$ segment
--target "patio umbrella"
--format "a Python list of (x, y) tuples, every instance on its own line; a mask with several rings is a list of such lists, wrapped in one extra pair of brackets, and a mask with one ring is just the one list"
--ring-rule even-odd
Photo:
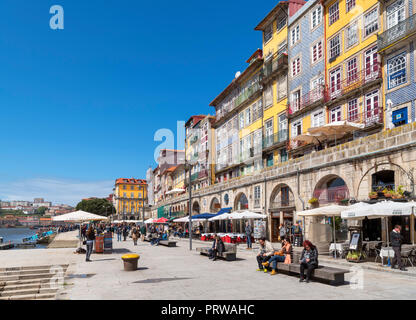
[(335, 222), (335, 216), (341, 216), (341, 212), (346, 208), (345, 206), (335, 205), (328, 205), (330, 206), (326, 206), (298, 212), (297, 213), (298, 216), (327, 216), (332, 217), (333, 227), (333, 233), (335, 252), (335, 258), (337, 258), (336, 251), (336, 243)]
[(162, 217), (162, 218), (155, 220), (154, 223), (167, 223), (169, 220), (166, 218)]
[[(72, 212), (58, 216), (53, 217), (52, 220), (55, 221), (65, 221), (78, 222), (80, 225), (82, 222), (89, 221), (99, 221), (108, 220), (108, 218), (106, 217), (94, 214), (80, 210), (77, 211), (73, 212)], [(79, 226), (79, 242), (81, 242), (81, 226)]]
[(172, 194), (186, 192), (184, 191), (186, 190), (177, 188), (172, 190), (171, 190), (165, 193), (168, 194), (166, 195)]
[(144, 221), (145, 224), (149, 224), (154, 223), (154, 219), (152, 218), (150, 218)]
[(336, 121), (329, 123), (319, 127), (313, 127), (308, 129), (308, 132), (312, 134), (320, 134), (328, 136), (333, 135), (344, 135), (353, 131), (364, 128), (364, 124), (351, 122), (347, 121)]
[(230, 213), (228, 218), (232, 220), (245, 219), (262, 219), (267, 218), (267, 215), (257, 213), (246, 210), (247, 211)]

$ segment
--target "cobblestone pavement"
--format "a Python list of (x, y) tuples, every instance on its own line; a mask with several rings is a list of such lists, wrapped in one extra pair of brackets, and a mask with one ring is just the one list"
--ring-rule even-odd
[[(201, 299), (240, 299), (244, 300), (265, 299), (414, 299), (416, 295), (416, 278), (398, 274), (362, 269), (362, 278), (358, 274), (346, 274), (346, 281), (351, 283), (337, 287), (315, 282), (307, 283), (299, 283), (297, 277), (280, 274), (273, 276), (256, 271), (257, 266), (255, 258), (256, 250), (250, 251), (241, 246), (237, 254), (238, 260), (230, 262), (222, 260), (212, 261), (196, 252), (195, 247), (210, 245), (194, 242), (193, 251), (189, 251), (189, 240), (180, 240), (177, 247), (152, 246), (148, 243), (139, 241), (137, 246), (133, 246), (132, 240), (124, 242), (114, 242), (114, 252), (110, 254), (92, 254), (92, 262), (86, 263), (84, 255), (76, 255), (76, 262), (70, 266), (69, 272), (73, 274), (67, 282), (72, 284), (65, 287), (64, 293), (59, 299), (169, 299), (178, 300)], [(140, 255), (139, 270), (131, 272), (124, 272), (121, 257), (126, 252), (134, 252)], [(362, 279), (361, 286), (356, 283), (358, 279)]]

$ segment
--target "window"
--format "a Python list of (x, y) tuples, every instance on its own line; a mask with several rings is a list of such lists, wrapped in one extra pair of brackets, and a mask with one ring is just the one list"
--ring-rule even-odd
[(125, 198), (127, 198), (127, 193), (125, 191), (123, 194), (124, 199)]
[(264, 104), (265, 108), (270, 107), (273, 103), (273, 94), (272, 85), (270, 85), (265, 89), (264, 94)]
[(365, 76), (366, 80), (371, 80), (378, 77), (379, 75), (379, 69), (378, 58), (377, 47), (373, 47), (365, 52), (364, 58), (365, 62)]
[(330, 7), (329, 8), (329, 25), (331, 25), (339, 19), (339, 3), (337, 2)]
[(271, 145), (273, 133), (273, 118), (268, 120), (267, 119), (265, 130), (266, 145)]
[(345, 38), (346, 43), (346, 47), (348, 48), (354, 45), (358, 42), (358, 23), (356, 22), (351, 25), (347, 27), (345, 35), (346, 39)]
[(379, 101), (379, 92), (380, 91), (376, 90), (365, 95), (365, 113), (366, 123), (367, 125), (379, 122), (380, 118)]
[(259, 207), (260, 205), (260, 186), (255, 186), (254, 189), (254, 205), (255, 207)]
[(267, 165), (268, 167), (273, 166), (273, 153), (272, 153), (268, 155), (267, 158)]
[(287, 115), (285, 114), (283, 114), (278, 117), (279, 121), (278, 125), (279, 135), (279, 142), (284, 141), (282, 140), (287, 140), (287, 132), (288, 124)]
[(133, 198), (134, 198), (134, 193), (132, 191), (130, 197)]
[(392, 58), (387, 61), (387, 67), (388, 85), (388, 89), (391, 89), (395, 87), (399, 86), (404, 83), (406, 83), (406, 52), (404, 52)]
[(330, 54), (330, 59), (334, 59), (335, 57), (339, 56), (340, 52), (340, 47), (341, 49), (340, 42), (340, 34), (338, 34), (331, 39), (330, 40), (330, 49), (329, 56)]
[(398, 24), (401, 21), (405, 20), (405, 4), (404, 0), (398, 0), (392, 4), (387, 7), (387, 29), (391, 28)]
[(319, 127), (324, 125), (324, 111), (323, 110), (316, 112), (312, 117), (312, 127)]
[(321, 59), (323, 55), (322, 50), (322, 40), (321, 40), (312, 47), (312, 63), (314, 63)]
[(285, 18), (287, 17), (280, 17), (277, 22), (277, 30), (278, 32), (286, 26), (287, 19)]
[(240, 129), (245, 127), (244, 122), (244, 114), (242, 111), (239, 115), (239, 125)]
[(292, 61), (292, 77), (294, 77), (300, 73), (301, 68), (301, 64), (300, 57), (296, 58)]
[(293, 123), (292, 124), (292, 137), (295, 137), (302, 134), (302, 120), (299, 120)]
[(264, 42), (267, 42), (272, 38), (273, 34), (273, 26), (271, 23), (269, 26), (265, 28), (264, 33)]
[(330, 120), (331, 124), (332, 122), (341, 121), (341, 114), (342, 110), (341, 105), (330, 110)]
[(317, 78), (312, 80), (311, 83), (310, 88), (311, 86), (311, 90), (313, 90), (319, 87), (319, 86), (323, 86), (324, 84), (324, 76), (320, 76)]
[(353, 122), (358, 120), (358, 101), (357, 99), (353, 99), (348, 102), (348, 121)]
[(346, 12), (349, 12), (353, 7), (354, 9), (356, 2), (355, 4), (355, 0), (346, 0)]
[(291, 38), (291, 43), (292, 47), (298, 40), (299, 42), (300, 36), (300, 26), (298, 25), (291, 30), (291, 35), (290, 40)]
[(252, 109), (248, 108), (245, 111), (245, 122), (246, 126), (249, 126), (251, 123), (251, 110)]
[(365, 36), (367, 36), (378, 30), (378, 8), (375, 8), (368, 13), (364, 15), (364, 28)]
[(318, 5), (316, 9), (312, 12), (311, 17), (311, 29), (313, 29), (318, 25), (321, 23), (322, 19), (322, 6), (320, 5)]
[(357, 58), (352, 58), (354, 59), (350, 59), (347, 63), (347, 85), (351, 84), (356, 82), (358, 78), (358, 73)]
[(283, 75), (282, 77), (281, 75), (278, 81), (278, 92), (277, 99), (279, 100), (287, 96), (287, 79), (286, 75)]
[(295, 112), (299, 110), (300, 109), (300, 105), (301, 91), (299, 90), (295, 90), (291, 95), (291, 106), (292, 112)]
[(285, 149), (281, 149), (280, 152), (280, 162), (284, 162), (288, 161), (288, 157), (287, 150)]

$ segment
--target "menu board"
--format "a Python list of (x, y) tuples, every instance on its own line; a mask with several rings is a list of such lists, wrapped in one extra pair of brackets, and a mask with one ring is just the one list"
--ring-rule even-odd
[(111, 252), (112, 250), (112, 234), (110, 233), (106, 233), (104, 236), (104, 252)]
[(259, 239), (266, 236), (266, 222), (261, 220), (254, 220), (254, 226), (253, 230), (254, 236), (255, 239)]

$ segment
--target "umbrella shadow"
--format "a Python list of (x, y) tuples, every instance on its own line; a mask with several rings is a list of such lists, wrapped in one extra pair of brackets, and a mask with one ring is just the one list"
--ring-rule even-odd
[(114, 254), (115, 253), (131, 253), (132, 251), (128, 249), (122, 248), (116, 248), (112, 250)]

